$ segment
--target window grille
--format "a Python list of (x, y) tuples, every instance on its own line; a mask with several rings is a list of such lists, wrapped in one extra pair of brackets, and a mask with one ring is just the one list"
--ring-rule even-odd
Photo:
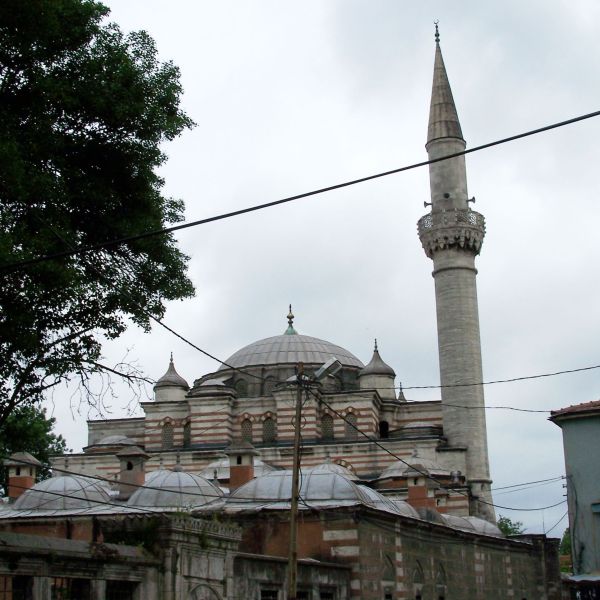
[(31, 600), (33, 597), (33, 578), (28, 576), (16, 576), (4, 575), (0, 577), (0, 600)]
[(321, 435), (322, 439), (326, 440), (330, 440), (334, 439), (334, 422), (332, 417), (328, 414), (324, 414), (321, 419)]
[(346, 415), (345, 426), (345, 434), (346, 438), (351, 439), (356, 439), (358, 436), (358, 432), (356, 428), (357, 424), (357, 416), (353, 413), (349, 413)]
[(276, 437), (276, 425), (274, 419), (267, 417), (263, 422), (263, 442), (267, 443), (275, 441)]
[(173, 448), (174, 442), (174, 429), (172, 423), (165, 423), (162, 428), (162, 449), (169, 449)]
[(251, 442), (253, 441), (252, 422), (248, 419), (243, 419), (241, 426), (241, 436), (243, 441)]
[(51, 600), (91, 600), (91, 590), (90, 581), (85, 579), (67, 578), (56, 577), (52, 579), (51, 588)]

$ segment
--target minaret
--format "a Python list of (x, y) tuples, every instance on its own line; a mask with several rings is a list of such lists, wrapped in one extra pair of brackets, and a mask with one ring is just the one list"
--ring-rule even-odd
[[(472, 495), (470, 513), (491, 520), (495, 519), (493, 506), (477, 501), (478, 497), (491, 503), (490, 483), (483, 386), (462, 384), (480, 384), (482, 380), (482, 365), (477, 298), (475, 258), (480, 252), (485, 232), (485, 224), (483, 216), (469, 208), (464, 155), (429, 165), (431, 197), (431, 212), (418, 221), (419, 236), (426, 254), (433, 260), (433, 275), (435, 283), (438, 341), (444, 434), (450, 447), (466, 448), (466, 476)], [(426, 149), (430, 160), (462, 151), (466, 148), (439, 44), (439, 32), (436, 24), (436, 48), (432, 92)]]

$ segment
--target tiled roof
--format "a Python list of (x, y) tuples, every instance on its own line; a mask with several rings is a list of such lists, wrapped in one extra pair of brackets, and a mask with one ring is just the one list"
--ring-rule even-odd
[(567, 415), (571, 415), (590, 412), (591, 413), (598, 412), (600, 415), (600, 400), (596, 400), (576, 405), (572, 405), (559, 410), (551, 411), (551, 415), (550, 419), (552, 420), (553, 418)]

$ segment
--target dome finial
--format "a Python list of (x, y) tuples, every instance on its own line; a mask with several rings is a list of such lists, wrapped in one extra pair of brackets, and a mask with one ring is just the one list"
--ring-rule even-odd
[(170, 355), (170, 363), (173, 363), (174, 361), (173, 356), (173, 352), (171, 352)]
[(376, 337), (374, 340), (374, 352), (378, 352), (378, 348), (377, 339)]
[(439, 20), (435, 20), (437, 21), (434, 21), (435, 29), (435, 40), (436, 44), (439, 44), (440, 38), (439, 34), (439, 30), (438, 26), (439, 24)]
[(287, 335), (292, 335), (297, 334), (297, 333), (293, 326), (293, 322), (295, 317), (292, 311), (292, 306), (290, 303), (289, 308), (289, 312), (287, 316), (288, 323), (288, 327), (284, 334)]

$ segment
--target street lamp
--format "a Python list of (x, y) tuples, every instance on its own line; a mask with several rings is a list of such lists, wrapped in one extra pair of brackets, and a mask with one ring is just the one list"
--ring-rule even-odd
[(302, 362), (298, 363), (295, 375), (287, 379), (287, 383), (296, 385), (297, 389), (294, 426), (295, 426), (293, 454), (292, 482), (290, 516), (290, 530), (288, 572), (288, 591), (287, 596), (288, 600), (296, 600), (297, 584), (297, 527), (300, 457), (300, 431), (302, 400), (302, 390), (308, 390), (310, 384), (318, 382), (329, 376), (335, 375), (342, 367), (341, 363), (336, 357), (332, 357), (316, 371), (313, 376), (309, 376), (304, 373), (304, 366)]

